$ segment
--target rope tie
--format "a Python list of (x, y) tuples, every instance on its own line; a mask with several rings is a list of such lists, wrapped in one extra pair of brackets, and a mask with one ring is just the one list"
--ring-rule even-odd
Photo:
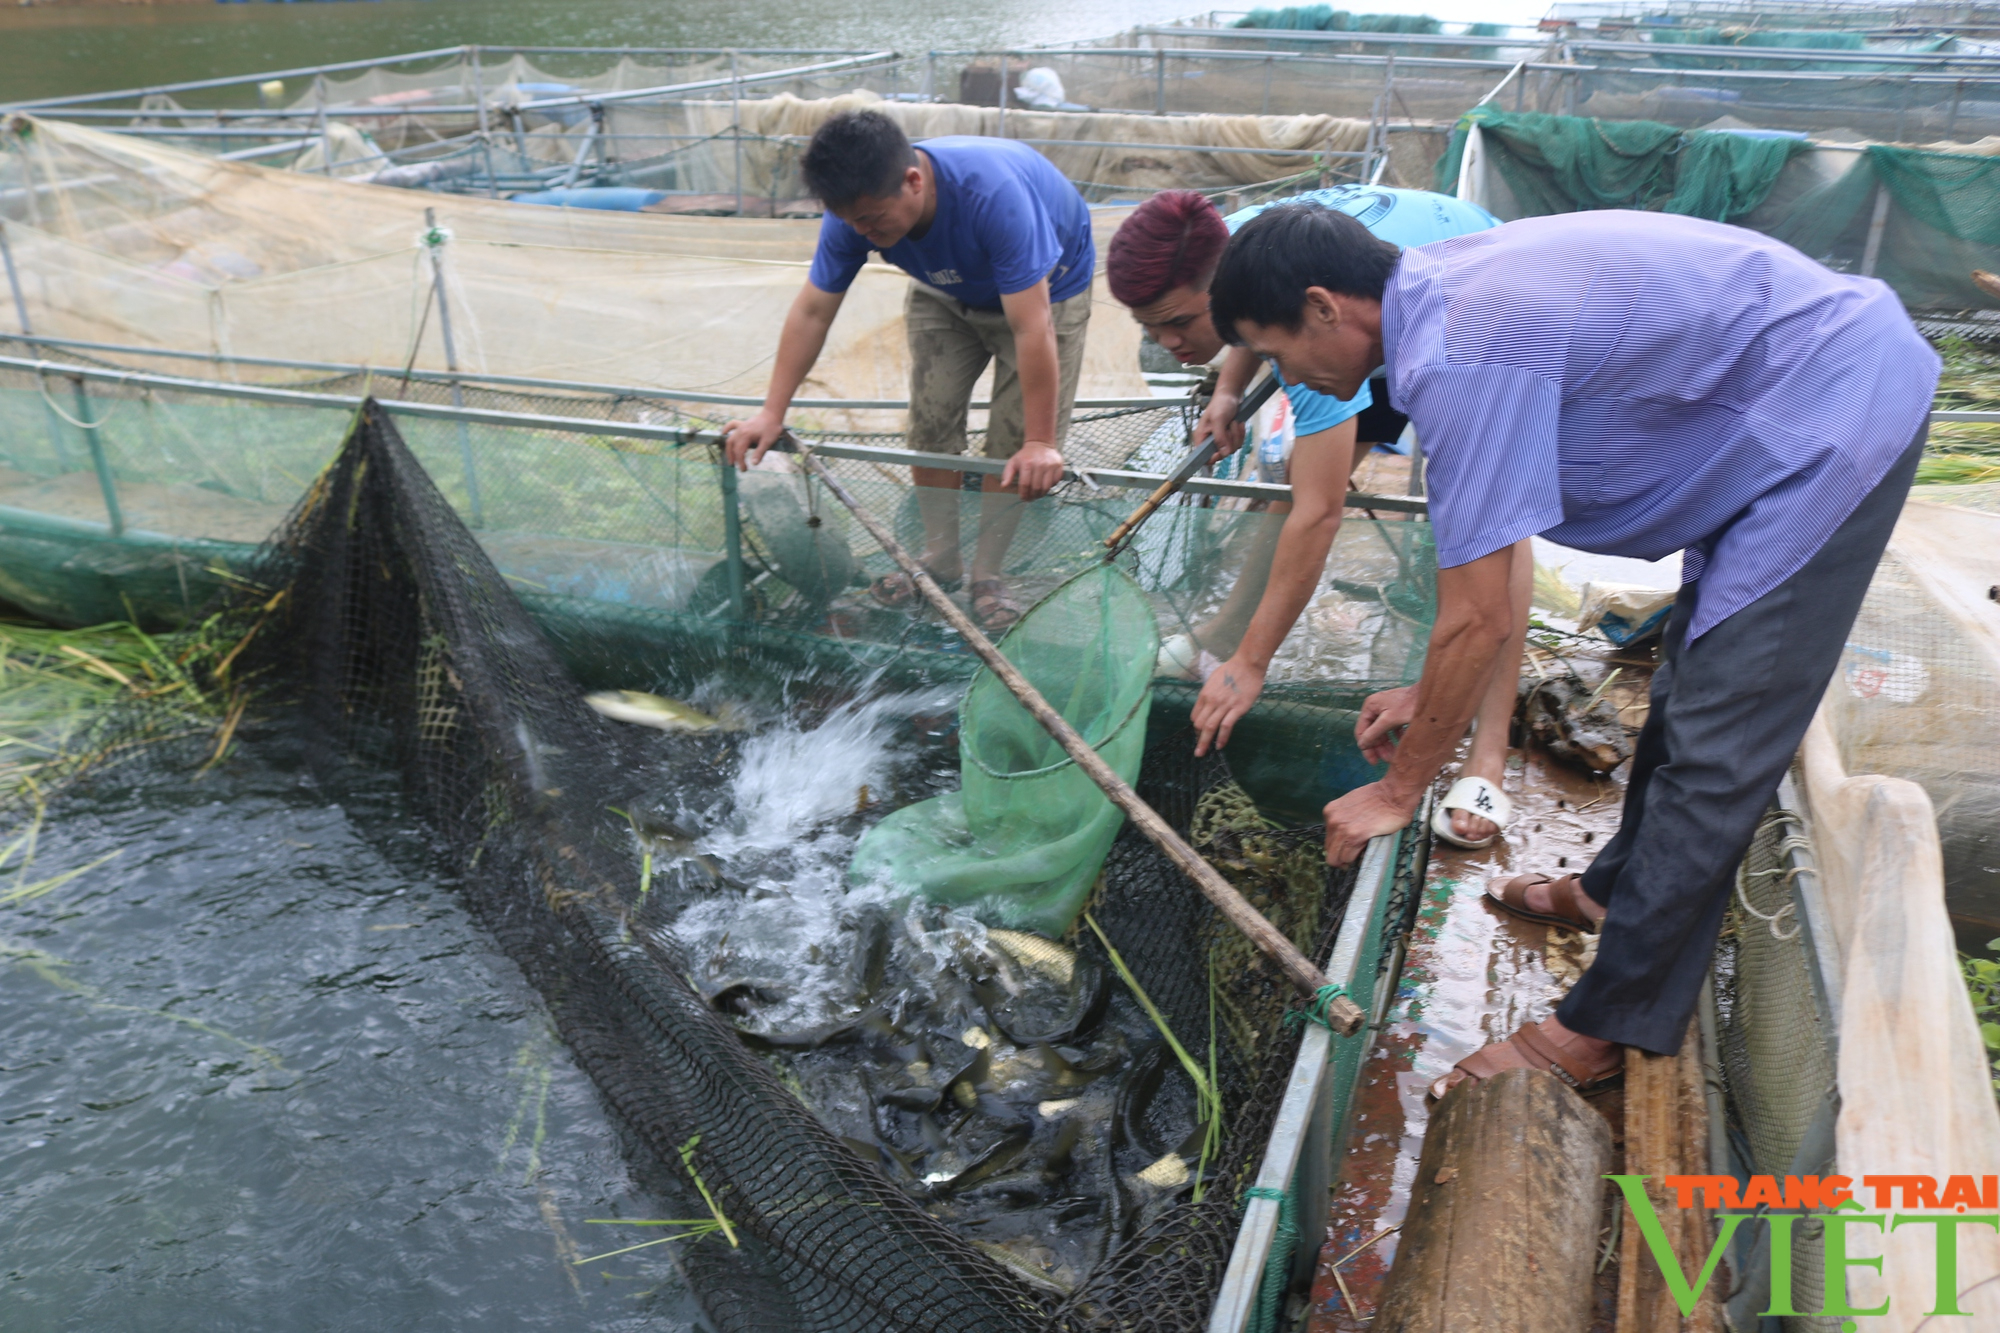
[(1749, 914), (1764, 923), (1773, 938), (1781, 942), (1793, 940), (1799, 935), (1803, 923), (1795, 919), (1789, 934), (1780, 929), (1785, 918), (1796, 911), (1796, 902), (1785, 903), (1774, 912), (1768, 913), (1761, 911), (1749, 901), (1747, 891), (1749, 874), (1739, 868), (1736, 887), (1736, 893), (1739, 904)]
[(38, 373), (37, 378), (38, 391), (49, 410), (63, 421), (76, 428), (87, 432), (99, 430), (117, 409), (117, 404), (108, 405), (97, 421), (87, 421), (72, 416), (60, 406), (50, 394), (45, 378)]
[(1263, 1199), (1278, 1203), (1279, 1218), (1261, 1278), (1251, 1327), (1264, 1333), (1275, 1330), (1282, 1302), (1288, 1283), (1293, 1251), (1299, 1236), (1294, 1200), (1289, 1190), (1274, 1187), (1254, 1186), (1244, 1191), (1244, 1200)]
[(1287, 1028), (1299, 1029), (1309, 1022), (1331, 1030), (1329, 1011), (1332, 1003), (1339, 998), (1354, 1000), (1344, 985), (1329, 983), (1319, 988), (1304, 1010), (1287, 1010), (1282, 1021)]

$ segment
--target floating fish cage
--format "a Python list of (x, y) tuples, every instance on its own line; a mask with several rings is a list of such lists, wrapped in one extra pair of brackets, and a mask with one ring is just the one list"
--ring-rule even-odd
[[(1013, 975), (1021, 995), (924, 989), (938, 1031), (772, 1030), (768, 979), (715, 974), (721, 941), (676, 916), (719, 892), (666, 811), (642, 804), (633, 774), (669, 772), (701, 788), (735, 736), (659, 737), (583, 711), (585, 690), (623, 687), (682, 697), (742, 693), (761, 708), (830, 714), (889, 697), (936, 746), (977, 663), (937, 621), (875, 604), (860, 588), (888, 563), (822, 488), (782, 462), (741, 476), (715, 459), (716, 403), (418, 373), (391, 385), (361, 369), (283, 388), (122, 369), (103, 347), (66, 361), (0, 360), (0, 596), (65, 624), (130, 616), (162, 627), (220, 613), (255, 632), (236, 672), (266, 683), (263, 710), (308, 718), (332, 783), (347, 764), (388, 768), (454, 856), (483, 867), (469, 900), (544, 993), (579, 1059), (696, 1216), (704, 1186), (747, 1237), (743, 1253), (706, 1239), (687, 1251), (688, 1277), (719, 1327), (767, 1328), (772, 1317), (900, 1328), (1110, 1328), (1169, 1292), (1196, 1327), (1237, 1264), (1288, 1275), (1295, 1247), (1250, 1189), (1272, 1143), (1326, 1177), (1330, 1147), (1307, 1131), (1328, 1126), (1363, 1039), (1341, 1040), (1327, 1088), (1290, 1089), (1297, 1051), (1326, 1069), (1327, 1037), (1287, 1027), (1288, 989), (1130, 829), (1115, 842), (1089, 909), (1101, 935), (1071, 931), (1057, 972), (1093, 978), (1097, 1027), (1066, 1038), (1065, 1000), (1044, 996), (1004, 931), (868, 914), (833, 926), (828, 951), (876, 958), (900, 988), (939, 950)], [(1191, 760), (1190, 684), (1154, 681), (1139, 789), (1303, 947), (1372, 994), (1396, 868), (1412, 864), (1405, 838), (1383, 838), (1357, 876), (1327, 872), (1309, 826), (1321, 802), (1373, 776), (1348, 739), (1362, 694), (1415, 678), (1430, 624), (1433, 558), (1419, 499), (1354, 496), (1381, 516), (1345, 524), (1336, 569), (1222, 765)], [(1066, 487), (1024, 513), (1007, 574), (1027, 601), (1102, 562), (1103, 540), (1186, 446), (1180, 406), (1080, 411)], [(1204, 478), (1149, 523), (1122, 562), (1162, 629), (1194, 629), (1256, 566), (1276, 523), (1253, 505), (1282, 489)], [(909, 538), (917, 515), (895, 441), (829, 433), (811, 446), (872, 511)], [(1201, 1098), (1114, 974), (1128, 971), (1219, 1098), (1207, 1149), (1184, 1140)], [(921, 773), (855, 804), (856, 831), (928, 789)], [(964, 1119), (966, 1142), (926, 1146), (916, 1129), (936, 1099)], [(844, 1110), (854, 1069), (886, 1081), (872, 1119)], [(1062, 1164), (1067, 1195), (1002, 1168), (1016, 1161)], [(1008, 1108), (1033, 1092), (1037, 1133), (1016, 1141)], [(963, 532), (975, 530), (981, 498), (967, 491)], [(979, 474), (985, 460), (924, 458)], [(1057, 1230), (1031, 1244), (1025, 1218)]]
[[(1381, 137), (1369, 123), (1321, 113), (1298, 121), (1290, 95), (1260, 114), (1186, 116), (1186, 94), (1168, 101), (1163, 68), (1188, 63), (1184, 55), (1136, 51), (1073, 69), (1074, 56), (1001, 51), (934, 52), (614, 50), (466, 47), (319, 67), (40, 101), (17, 108), (222, 157), (369, 183), (591, 208), (774, 217), (819, 215), (799, 177), (799, 157), (816, 126), (836, 111), (868, 104), (898, 119), (914, 141), (947, 134), (1015, 138), (1043, 150), (1093, 201), (1178, 187), (1236, 191), (1280, 182), (1368, 180), (1380, 158)], [(1068, 95), (1059, 77), (1041, 91), (1021, 81), (1033, 68), (1048, 81), (1052, 60), (1088, 84), (1088, 104)], [(1203, 71), (1190, 68), (1173, 77), (1198, 93)], [(1126, 67), (1144, 71), (1143, 88), (1127, 88)]]

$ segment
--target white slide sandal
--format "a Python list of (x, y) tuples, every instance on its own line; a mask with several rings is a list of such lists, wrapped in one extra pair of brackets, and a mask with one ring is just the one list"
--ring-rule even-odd
[(1494, 843), (1498, 833), (1477, 841), (1462, 839), (1453, 832), (1450, 811), (1461, 810), (1488, 820), (1503, 831), (1512, 815), (1512, 803), (1495, 784), (1481, 777), (1467, 776), (1456, 780), (1436, 808), (1432, 820), (1432, 831), (1438, 837), (1455, 846), (1472, 850), (1482, 849)]

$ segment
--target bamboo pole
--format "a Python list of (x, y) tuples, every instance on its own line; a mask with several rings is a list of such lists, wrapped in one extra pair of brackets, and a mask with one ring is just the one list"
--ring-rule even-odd
[[(865, 509), (809, 448), (792, 441), (805, 465), (856, 518), (976, 654), (1105, 794), (1181, 869), (1228, 920), (1279, 966), (1300, 989), (1313, 996), (1328, 984), (1327, 977), (1186, 842), (1117, 774), (948, 596), (878, 520)], [(1353, 1035), (1363, 1024), (1364, 1014), (1357, 1004), (1343, 995), (1334, 997), (1325, 1009), (1330, 1028), (1339, 1035)]]
[[(1214, 440), (1205, 440), (1190, 451), (1138, 509), (1114, 530), (1103, 544), (1107, 549), (1107, 561), (1116, 557), (1127, 538), (1198, 472), (1214, 448)], [(1246, 422), (1273, 396), (1280, 382), (1276, 373), (1267, 375), (1241, 402), (1234, 419), (1238, 424)], [(1204, 401), (1204, 390), (1212, 392), (1212, 382), (1195, 391), (1195, 406)]]

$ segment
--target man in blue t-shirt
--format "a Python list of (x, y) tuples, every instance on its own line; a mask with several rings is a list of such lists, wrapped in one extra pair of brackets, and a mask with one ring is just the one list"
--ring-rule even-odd
[[(757, 462), (780, 434), (793, 396), (816, 360), (846, 291), (872, 252), (913, 277), (904, 312), (911, 355), (909, 447), (933, 453), (963, 453), (972, 386), (990, 362), (996, 363), (985, 454), (1008, 461), (1002, 474), (984, 478), (980, 526), (968, 586), (975, 616), (990, 630), (1003, 630), (1022, 614), (999, 575), (1024, 504), (1046, 494), (1063, 475), (1060, 441), (1067, 429), (1082, 363), (1095, 258), (1088, 208), (1076, 190), (1044, 157), (1023, 143), (980, 137), (942, 137), (915, 149), (896, 123), (878, 111), (836, 115), (817, 130), (801, 162), (805, 184), (826, 208), (814, 263), (784, 325), (766, 398), (758, 413), (725, 427), (728, 456), (738, 466)], [(954, 469), (912, 468), (925, 532), (923, 564), (942, 585), (955, 589), (963, 578), (958, 525), (961, 476)], [(920, 594), (900, 572), (877, 582), (873, 594), (888, 605), (911, 605)]]

